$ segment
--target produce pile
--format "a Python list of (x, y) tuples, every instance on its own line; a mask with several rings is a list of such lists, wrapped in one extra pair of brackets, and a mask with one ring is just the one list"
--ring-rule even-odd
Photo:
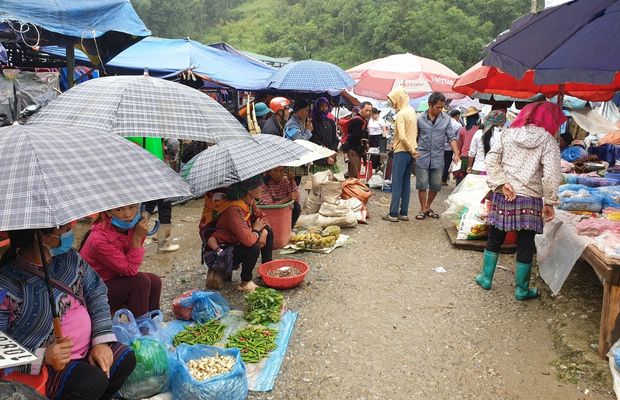
[(244, 313), (245, 319), (251, 323), (249, 324), (257, 324), (276, 323), (280, 321), (284, 300), (283, 295), (274, 289), (264, 288), (258, 288), (253, 292), (246, 294), (246, 309)]
[(284, 266), (277, 269), (268, 271), (266, 275), (273, 277), (278, 277), (282, 278), (286, 277), (290, 277), (298, 275), (302, 272), (300, 271), (296, 267), (290, 266)]
[(181, 332), (174, 336), (173, 341), (173, 345), (176, 347), (183, 343), (190, 345), (201, 344), (212, 345), (222, 340), (224, 335), (225, 325), (216, 320), (212, 320), (201, 324), (196, 324), (192, 326), (188, 326)]
[(339, 226), (329, 226), (324, 229), (318, 227), (310, 227), (305, 233), (293, 235), (290, 241), (293, 245), (301, 249), (320, 249), (329, 248), (334, 246), (341, 233), (341, 230)]
[(277, 330), (264, 327), (265, 326), (248, 326), (235, 334), (228, 339), (227, 347), (230, 348), (234, 347), (239, 349), (244, 362), (249, 363), (256, 363), (265, 357), (276, 348), (276, 342)]
[(232, 370), (235, 364), (235, 358), (230, 356), (222, 356), (218, 355), (213, 357), (204, 357), (199, 359), (191, 360), (186, 364), (193, 379), (199, 381), (203, 381), (217, 375), (228, 373)]

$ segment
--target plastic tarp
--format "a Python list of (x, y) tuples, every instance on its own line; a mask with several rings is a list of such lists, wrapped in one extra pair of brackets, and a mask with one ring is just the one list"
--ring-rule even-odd
[[(9, 21), (0, 28), (5, 32), (20, 28), (20, 24), (28, 24), (35, 25), (38, 29), (31, 27), (23, 35), (27, 37), (29, 43), (38, 42), (42, 45), (55, 44), (82, 43), (90, 55), (97, 55), (105, 62), (138, 40), (151, 34), (139, 17), (128, 0), (90, 0), (86, 1), (64, 0), (1, 0), (0, 5), (0, 21)], [(97, 38), (95, 46), (93, 38)], [(26, 30), (26, 26), (20, 30)]]
[[(275, 69), (250, 58), (214, 48), (189, 39), (168, 39), (153, 37), (148, 37), (121, 53), (106, 64), (106, 71), (116, 73), (142, 73), (146, 67), (152, 76), (167, 75), (191, 69), (193, 73), (222, 86), (246, 90), (262, 90), (267, 88), (269, 80)], [(65, 58), (65, 49), (53, 46), (47, 46), (42, 51)], [(76, 50), (76, 59), (88, 66), (88, 58), (82, 53)]]
[[(276, 342), (276, 347), (266, 358), (255, 364), (248, 363), (246, 366), (249, 389), (250, 391), (265, 392), (272, 390), (284, 359), (293, 330), (298, 316), (297, 312), (286, 311), (278, 324), (271, 324), (270, 327), (278, 330)], [(239, 310), (231, 310), (229, 314), (220, 321), (226, 326), (224, 334), (224, 338), (220, 344), (215, 344), (215, 346), (223, 345), (227, 342), (227, 338), (239, 330), (244, 328), (248, 323), (243, 316), (243, 312)], [(165, 337), (166, 344), (171, 345), (173, 337), (187, 326), (191, 324), (189, 321), (173, 320), (164, 326), (162, 335)]]

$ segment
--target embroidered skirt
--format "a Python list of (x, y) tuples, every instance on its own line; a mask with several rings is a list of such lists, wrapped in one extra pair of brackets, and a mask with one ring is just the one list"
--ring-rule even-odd
[(505, 197), (502, 193), (493, 193), (491, 209), (488, 216), (488, 223), (499, 229), (506, 231), (531, 230), (541, 234), (543, 230), (543, 218), (542, 214), (543, 206), (543, 199), (524, 196), (517, 196), (515, 200), (511, 202), (507, 201)]

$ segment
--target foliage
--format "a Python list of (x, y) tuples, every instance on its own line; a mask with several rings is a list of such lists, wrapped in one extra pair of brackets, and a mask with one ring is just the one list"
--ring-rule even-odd
[(316, 0), (133, 0), (134, 7), (145, 23), (158, 37), (188, 37), (206, 43), (224, 41), (238, 48), (277, 57), (289, 56), (299, 60), (311, 58), (329, 61), (348, 68), (372, 59), (396, 53), (407, 52), (434, 59), (461, 73), (480, 59), (482, 49), (498, 34), (507, 28), (514, 19), (529, 12), (531, 0), (333, 0), (328, 2)]

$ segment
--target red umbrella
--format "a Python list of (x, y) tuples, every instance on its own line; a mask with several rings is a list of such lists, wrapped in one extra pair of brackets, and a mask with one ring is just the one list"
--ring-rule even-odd
[(495, 67), (483, 66), (480, 61), (458, 78), (452, 89), (456, 92), (471, 96), (477, 93), (496, 94), (519, 98), (528, 98), (541, 93), (547, 97), (551, 97), (562, 94), (576, 97), (584, 100), (595, 101), (606, 101), (611, 99), (620, 88), (620, 74), (616, 74), (615, 79), (609, 84), (568, 83), (562, 84), (538, 85), (534, 83), (535, 72), (531, 70), (527, 71), (522, 79), (517, 79)]
[(355, 94), (381, 100), (385, 100), (392, 89), (399, 87), (405, 88), (411, 98), (421, 97), (435, 91), (441, 92), (448, 98), (462, 98), (465, 97), (453, 91), (452, 87), (459, 75), (439, 62), (407, 53), (405, 54), (398, 54), (370, 61), (352, 68), (347, 71), (357, 83), (353, 90)]

